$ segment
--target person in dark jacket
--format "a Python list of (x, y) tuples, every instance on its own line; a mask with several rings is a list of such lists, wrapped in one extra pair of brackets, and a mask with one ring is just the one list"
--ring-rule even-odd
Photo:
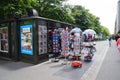
[(115, 39), (117, 42), (118, 38), (120, 38), (120, 33), (117, 33), (116, 37), (115, 35)]
[(120, 39), (120, 30), (119, 30), (116, 35), (115, 37), (116, 43), (119, 37)]

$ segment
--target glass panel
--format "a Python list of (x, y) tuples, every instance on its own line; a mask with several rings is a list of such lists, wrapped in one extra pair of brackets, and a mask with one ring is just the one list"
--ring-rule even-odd
[(0, 51), (3, 52), (8, 52), (8, 24), (6, 23), (2, 24), (0, 26)]

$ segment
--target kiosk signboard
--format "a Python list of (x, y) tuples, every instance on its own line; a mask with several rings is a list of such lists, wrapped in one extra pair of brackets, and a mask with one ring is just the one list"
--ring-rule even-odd
[(32, 34), (33, 36), (32, 29), (32, 25), (22, 25), (24, 26), (20, 26), (20, 39), (21, 49), (21, 53), (24, 54), (33, 55), (33, 43), (32, 45), (33, 41)]

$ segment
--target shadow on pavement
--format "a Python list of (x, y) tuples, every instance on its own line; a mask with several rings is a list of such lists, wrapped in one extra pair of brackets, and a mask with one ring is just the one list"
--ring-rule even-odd
[(14, 70), (12, 71), (20, 69), (27, 67), (33, 66), (33, 64), (26, 63), (22, 62), (16, 62), (5, 60), (0, 59), (0, 67), (4, 69), (10, 70)]

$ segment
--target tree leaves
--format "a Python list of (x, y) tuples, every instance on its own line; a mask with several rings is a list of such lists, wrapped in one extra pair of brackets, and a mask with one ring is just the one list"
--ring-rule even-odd
[[(5, 0), (1, 0), (0, 3), (1, 3), (0, 10), (0, 18), (1, 20), (6, 19), (8, 19), (10, 16), (11, 15), (16, 12), (22, 15), (25, 15), (26, 13), (26, 9), (31, 8), (33, 8), (37, 10), (39, 15), (39, 16), (52, 19), (68, 23), (72, 23), (70, 24), (76, 23), (76, 26), (82, 28), (80, 29), (84, 30), (89, 28), (94, 30), (98, 33), (101, 32), (102, 28), (101, 30), (101, 25), (99, 21), (99, 18), (90, 13), (88, 9), (84, 9), (86, 8), (79, 5), (77, 6), (68, 5), (68, 4), (66, 5), (62, 3), (66, 1), (67, 0)], [(102, 30), (108, 33), (104, 33), (107, 34), (110, 32), (107, 30), (108, 31)]]

